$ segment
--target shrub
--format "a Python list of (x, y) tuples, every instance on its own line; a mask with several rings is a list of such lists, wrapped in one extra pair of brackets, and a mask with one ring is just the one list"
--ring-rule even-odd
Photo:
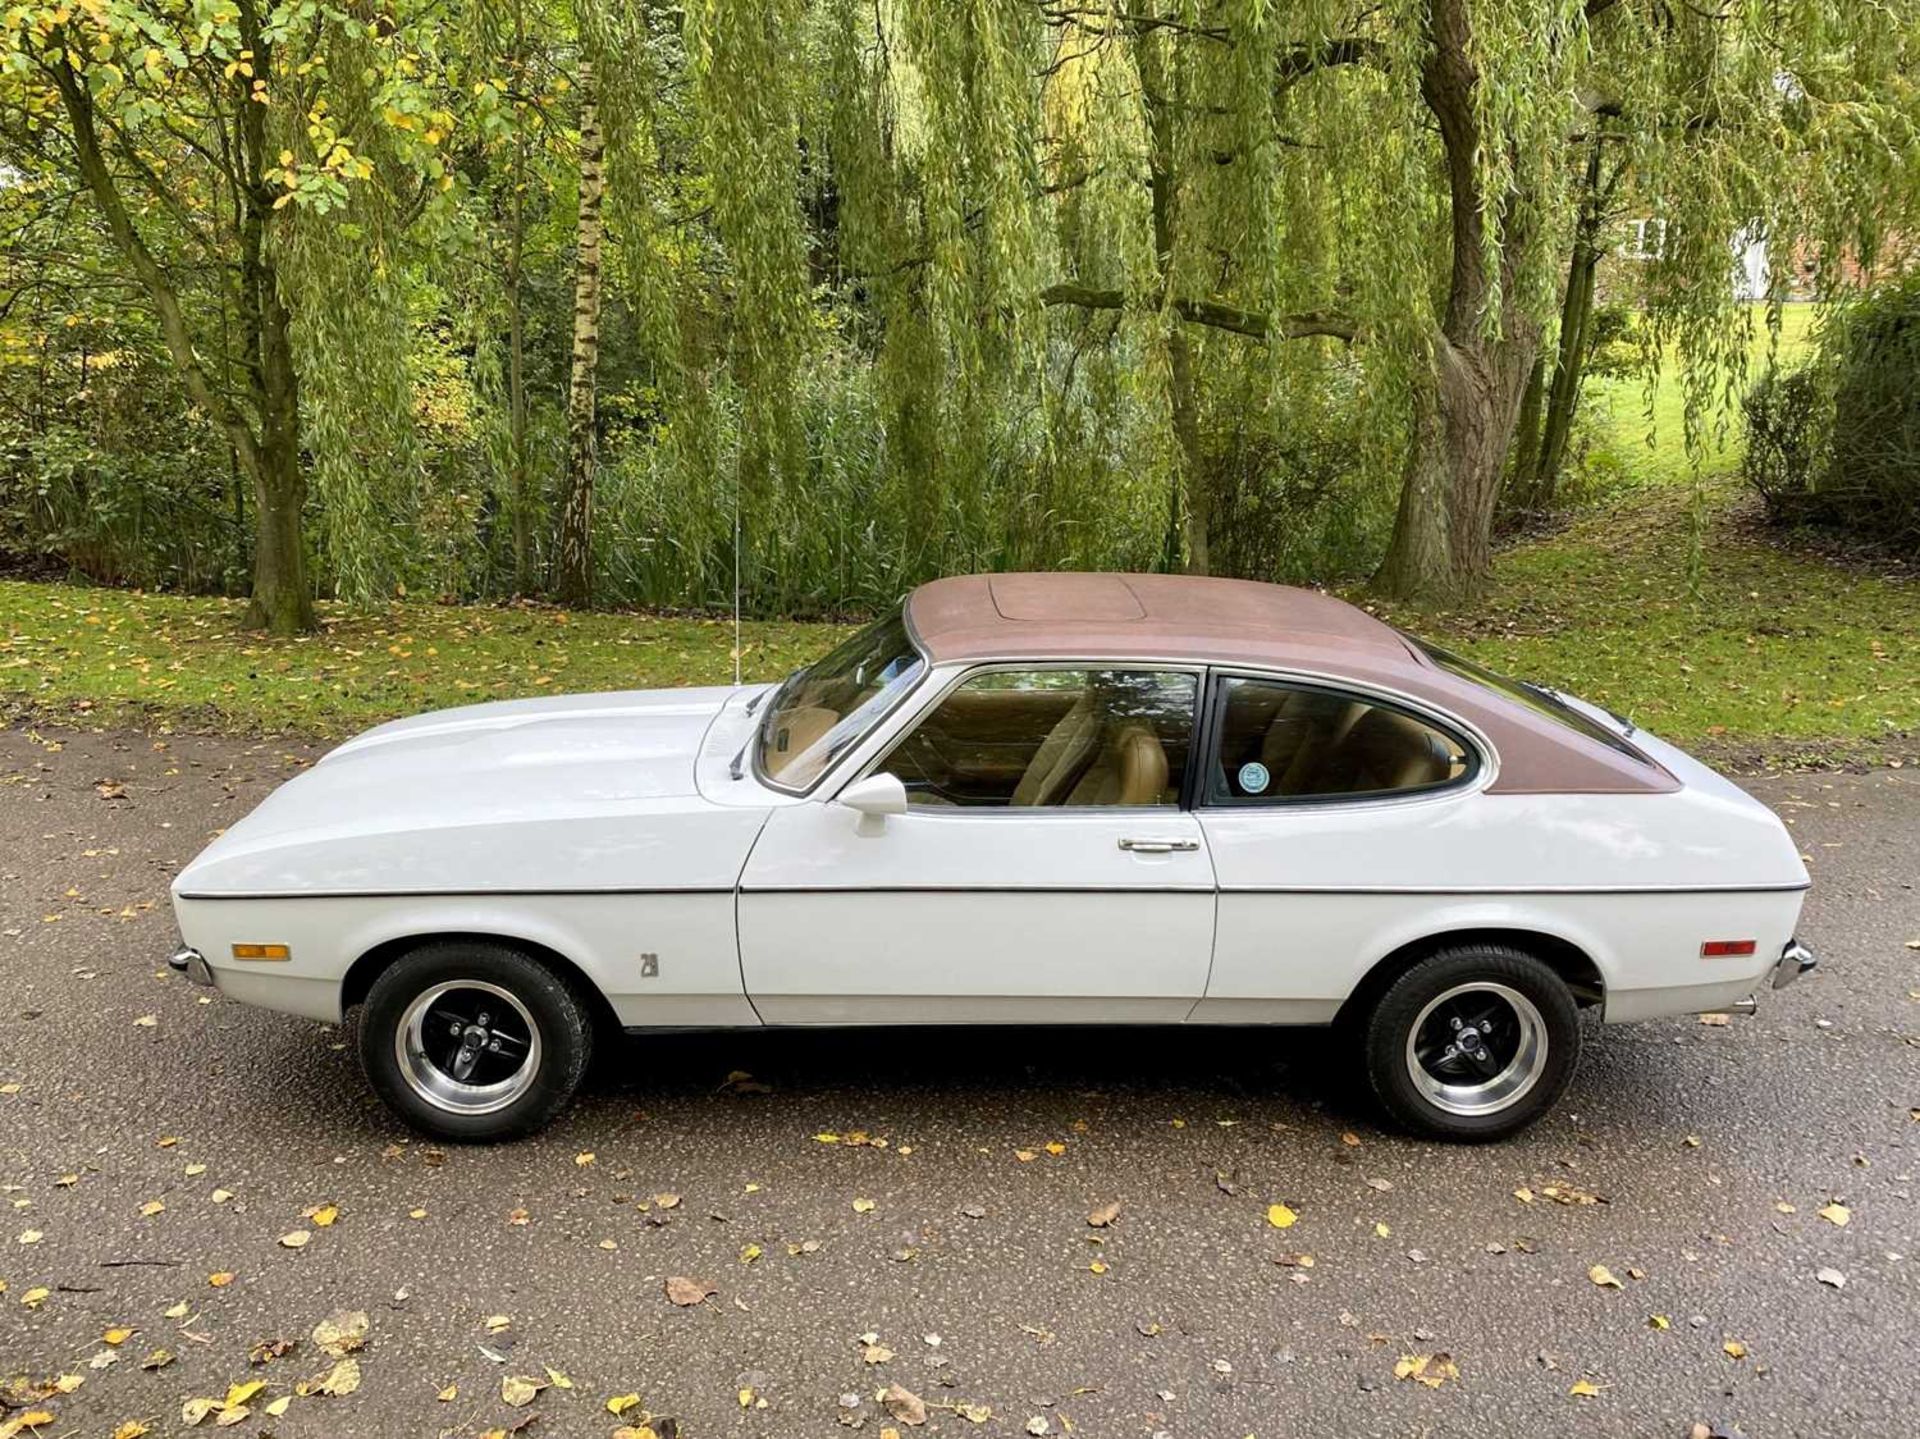
[(1746, 439), (1742, 468), (1743, 480), (1761, 495), (1775, 521), (1790, 525), (1819, 520), (1816, 479), (1823, 470), (1829, 398), (1814, 366), (1788, 371), (1769, 371), (1749, 390), (1742, 402)]
[(1920, 382), (1920, 275), (1884, 288), (1847, 315), (1833, 331), (1833, 403), (1830, 444), (1821, 489), (1822, 508), (1830, 521), (1908, 549), (1920, 549)]
[(1800, 370), (1765, 375), (1743, 400), (1747, 444), (1742, 469), (1746, 482), (1762, 495), (1776, 521), (1830, 526), (1906, 552), (1920, 549), (1920, 385), (1920, 275), (1880, 288), (1838, 315), (1825, 327), (1814, 359)]

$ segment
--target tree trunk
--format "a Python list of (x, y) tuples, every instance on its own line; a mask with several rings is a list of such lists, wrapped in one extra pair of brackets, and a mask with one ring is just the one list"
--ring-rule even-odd
[[(1172, 313), (1167, 341), (1170, 412), (1176, 446), (1173, 509), (1179, 525), (1182, 568), (1188, 574), (1209, 574), (1211, 505), (1205, 470), (1191, 342), (1184, 331), (1185, 318)], [(1172, 97), (1167, 94), (1162, 39), (1156, 30), (1149, 30), (1137, 40), (1141, 82), (1148, 111), (1151, 150), (1149, 158), (1152, 221), (1161, 300), (1171, 294), (1179, 200), (1175, 167)]]
[[(1538, 346), (1538, 327), (1521, 309), (1514, 277), (1529, 237), (1526, 205), (1514, 194), (1489, 205), (1480, 183), (1477, 157), (1483, 144), (1509, 142), (1482, 132), (1477, 92), (1480, 81), (1468, 0), (1431, 0), (1421, 93), (1439, 128), (1449, 183), (1451, 259), (1446, 309), (1431, 348), (1431, 372), (1416, 383), (1401, 503), (1387, 554), (1374, 578), (1375, 586), (1393, 597), (1440, 603), (1473, 594), (1490, 573), (1493, 523), (1506, 454)], [(1485, 334), (1485, 315), (1498, 303), (1500, 334)], [(1495, 267), (1489, 269), (1487, 224), (1495, 225)]]
[(1495, 341), (1473, 340), (1458, 345), (1443, 334), (1435, 336), (1432, 380), (1417, 389), (1400, 506), (1388, 553), (1374, 580), (1377, 588), (1396, 597), (1442, 603), (1472, 595), (1491, 570), (1493, 524), (1507, 451), (1537, 346), (1523, 335)]
[(1597, 246), (1586, 236), (1577, 246), (1569, 278), (1556, 364), (1547, 402), (1531, 508), (1544, 509), (1552, 507), (1565, 456), (1587, 358), (1599, 254)]
[[(1601, 138), (1597, 132), (1590, 144), (1579, 215), (1564, 289), (1557, 350), (1551, 380), (1546, 389), (1544, 416), (1522, 485), (1515, 483), (1515, 506), (1530, 510), (1552, 509), (1570, 435), (1589, 348), (1602, 225)], [(1529, 444), (1536, 433), (1532, 427), (1522, 425), (1521, 444)], [(1524, 477), (1516, 471), (1516, 482)]]
[(306, 572), (301, 517), (306, 486), (297, 449), (277, 441), (261, 448), (266, 467), (255, 479), (253, 586), (245, 624), (278, 635), (298, 634), (315, 628), (315, 615)]
[(253, 589), (246, 624), (282, 636), (314, 629), (316, 622), (307, 572), (301, 522), (306, 493), (301, 451), (297, 378), (291, 348), (291, 315), (278, 294), (276, 276), (261, 254), (248, 245), (245, 283), (257, 289), (257, 377), (261, 431), (254, 482), (256, 499)]
[[(525, 378), (524, 253), (527, 144), (525, 115), (517, 118), (510, 212), (510, 229), (505, 284), (509, 328), (508, 353), (509, 486), (515, 593), (525, 596), (533, 589), (532, 554), (532, 485), (527, 450), (528, 406)], [(526, 44), (524, 5), (516, 1), (514, 8), (515, 35), (513, 61), (516, 80), (524, 84)]]
[(580, 166), (574, 323), (568, 417), (568, 470), (558, 549), (557, 596), (563, 604), (584, 607), (592, 602), (592, 520), (596, 459), (596, 373), (599, 348), (604, 140), (599, 125), (592, 61), (583, 59), (579, 66), (580, 118)]
[(273, 198), (261, 178), (265, 140), (262, 107), (242, 102), (236, 129), (248, 154), (234, 178), (244, 208), (242, 281), (243, 318), (249, 326), (243, 344), (250, 383), (251, 422), (201, 360), (186, 313), (171, 279), (138, 230), (102, 150), (92, 97), (85, 81), (62, 53), (50, 67), (70, 124), (78, 169), (103, 216), (112, 242), (151, 302), (168, 352), (194, 405), (220, 426), (255, 491), (257, 539), (248, 623), (285, 635), (314, 628), (314, 612), (306, 578), (300, 521), (305, 484), (300, 472), (297, 394), (286, 312), (264, 252), (264, 224)]
[(1544, 357), (1537, 355), (1530, 371), (1519, 409), (1509, 463), (1507, 491), (1515, 508), (1528, 508), (1527, 498), (1531, 495), (1539, 464), (1541, 419), (1545, 396), (1546, 380)]

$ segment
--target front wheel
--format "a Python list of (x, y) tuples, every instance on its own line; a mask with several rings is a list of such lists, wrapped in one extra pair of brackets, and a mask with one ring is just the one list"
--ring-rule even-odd
[(386, 1104), (416, 1128), (441, 1139), (486, 1142), (523, 1136), (544, 1126), (571, 1098), (592, 1057), (592, 1017), (574, 989), (556, 973), (513, 947), (484, 943), (439, 943), (425, 946), (400, 958), (377, 978), (368, 994), (360, 1030), (360, 1055), (370, 1082)]
[(1575, 1000), (1554, 970), (1527, 953), (1502, 946), (1478, 945), (1444, 949), (1416, 963), (1389, 986), (1361, 1021), (1365, 1063), (1374, 1093), (1391, 1116), (1415, 1133), (1458, 1141), (1494, 1141), (1517, 1133), (1552, 1107), (1570, 1082), (1578, 1059), (1580, 1033)]

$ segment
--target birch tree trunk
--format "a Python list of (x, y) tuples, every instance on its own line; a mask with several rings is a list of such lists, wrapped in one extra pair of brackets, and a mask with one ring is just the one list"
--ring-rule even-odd
[[(517, 119), (509, 212), (510, 233), (505, 280), (505, 296), (508, 313), (509, 487), (515, 592), (524, 596), (533, 590), (532, 553), (533, 493), (527, 450), (528, 404), (525, 375), (524, 253), (525, 245), (525, 192), (527, 180), (527, 118)], [(515, 0), (513, 65), (516, 80), (524, 85), (526, 70), (526, 34), (524, 5)]]
[(558, 545), (556, 596), (565, 605), (584, 607), (592, 602), (592, 547), (593, 496), (597, 458), (596, 389), (602, 281), (604, 170), (604, 139), (599, 123), (595, 74), (591, 60), (583, 59), (579, 65), (580, 123), (580, 167), (573, 335), (568, 413), (568, 466)]

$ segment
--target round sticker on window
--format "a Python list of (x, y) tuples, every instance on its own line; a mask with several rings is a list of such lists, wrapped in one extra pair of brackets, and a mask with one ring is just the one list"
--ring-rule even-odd
[(1244, 794), (1258, 794), (1264, 792), (1270, 783), (1270, 774), (1266, 766), (1258, 762), (1250, 762), (1243, 765), (1238, 772), (1238, 783)]

